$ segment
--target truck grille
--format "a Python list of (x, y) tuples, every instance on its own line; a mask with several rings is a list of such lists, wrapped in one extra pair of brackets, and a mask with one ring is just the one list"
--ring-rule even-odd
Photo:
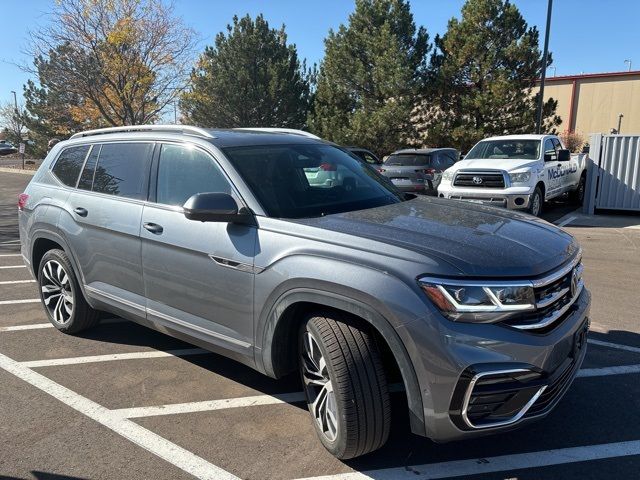
[(492, 173), (485, 173), (461, 172), (456, 175), (453, 184), (454, 186), (463, 187), (486, 188), (498, 188), (500, 189), (505, 187), (504, 177), (502, 173), (498, 172)]

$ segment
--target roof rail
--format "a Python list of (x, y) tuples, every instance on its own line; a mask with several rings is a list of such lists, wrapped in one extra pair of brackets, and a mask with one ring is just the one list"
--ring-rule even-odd
[(130, 126), (111, 127), (84, 131), (74, 134), (69, 138), (72, 139), (113, 133), (134, 132), (146, 132), (150, 131), (159, 132), (182, 133), (200, 136), (208, 138), (216, 138), (210, 132), (203, 128), (185, 125), (134, 125)]
[(319, 139), (321, 138), (309, 132), (297, 129), (272, 127), (242, 127), (238, 128), (234, 128), (234, 130), (239, 130), (256, 131), (274, 133), (292, 134), (306, 137), (315, 139)]

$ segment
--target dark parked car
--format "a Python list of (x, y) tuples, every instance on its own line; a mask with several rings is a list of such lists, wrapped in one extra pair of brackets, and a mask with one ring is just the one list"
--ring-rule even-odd
[(442, 172), (459, 160), (459, 152), (451, 148), (430, 148), (426, 149), (405, 149), (396, 151), (390, 155), (379, 169), (382, 174), (390, 179), (397, 188), (403, 191), (436, 195), (438, 186), (441, 180)]
[(375, 154), (368, 150), (363, 148), (357, 147), (346, 147), (346, 149), (367, 163), (374, 166), (380, 166), (383, 162)]
[(8, 155), (14, 153), (18, 152), (18, 149), (16, 148), (10, 143), (1, 140), (0, 145), (0, 156)]
[(386, 443), (391, 427), (390, 383), (403, 383), (407, 409), (396, 418), (408, 418), (412, 432), (441, 442), (505, 431), (547, 416), (568, 389), (585, 358), (590, 295), (582, 280), (581, 248), (569, 233), (526, 214), (436, 198), (403, 194), (370, 167), (332, 143), (296, 134), (153, 125), (112, 128), (81, 133), (55, 145), (17, 202), (22, 255), (37, 279), (44, 311), (56, 329), (74, 335), (100, 322), (100, 311), (107, 311), (228, 356), (276, 379), (298, 370), (305, 391), (310, 418), (322, 444), (337, 458), (352, 458), (373, 451)]

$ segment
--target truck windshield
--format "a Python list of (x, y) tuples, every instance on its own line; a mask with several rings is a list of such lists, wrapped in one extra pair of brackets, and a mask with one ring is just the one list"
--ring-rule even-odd
[(492, 140), (482, 141), (475, 145), (469, 153), (465, 156), (465, 160), (470, 159), (528, 159), (535, 160), (539, 158), (540, 154), (540, 148), (541, 142), (538, 140), (521, 140), (516, 139), (512, 140)]
[(333, 146), (320, 144), (294, 144), (292, 145), (267, 145), (232, 147), (224, 148), (223, 151), (248, 185), (269, 216), (281, 218), (296, 218), (313, 217), (365, 209), (402, 202), (406, 197), (387, 180), (366, 163), (358, 160), (342, 150)]

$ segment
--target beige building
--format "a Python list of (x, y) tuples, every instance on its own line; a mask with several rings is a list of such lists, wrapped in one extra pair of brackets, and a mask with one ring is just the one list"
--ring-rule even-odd
[(552, 77), (546, 77), (544, 94), (545, 101), (551, 97), (558, 101), (556, 113), (561, 117), (563, 123), (559, 126), (558, 131), (570, 130), (585, 135), (592, 133), (611, 133), (611, 129), (618, 129), (619, 114), (622, 114), (620, 133), (625, 134), (640, 134), (640, 71), (587, 74)]

